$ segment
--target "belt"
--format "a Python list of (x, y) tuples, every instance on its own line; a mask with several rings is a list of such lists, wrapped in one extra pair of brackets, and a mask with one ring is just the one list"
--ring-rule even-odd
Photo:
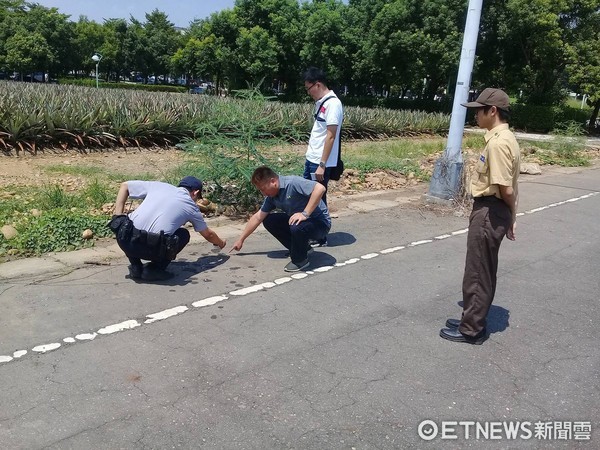
[(494, 195), (490, 195), (492, 196), (484, 196), (474, 197), (474, 202), (478, 203), (491, 202), (501, 202), (503, 201)]

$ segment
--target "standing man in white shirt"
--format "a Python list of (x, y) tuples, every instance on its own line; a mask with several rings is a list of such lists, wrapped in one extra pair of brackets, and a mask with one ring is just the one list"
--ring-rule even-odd
[[(334, 92), (328, 88), (325, 74), (323, 70), (315, 67), (310, 67), (303, 74), (305, 90), (315, 102), (314, 121), (308, 144), (303, 178), (320, 182), (327, 190), (331, 168), (337, 165), (339, 155), (341, 130), (343, 119), (343, 107), (341, 102)], [(326, 245), (327, 240), (322, 240), (317, 245)], [(326, 205), (326, 192), (322, 198)]]

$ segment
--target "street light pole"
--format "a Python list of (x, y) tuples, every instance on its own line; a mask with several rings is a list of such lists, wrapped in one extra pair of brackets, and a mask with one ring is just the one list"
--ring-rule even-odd
[(469, 93), (472, 71), (474, 63), (482, 6), (482, 0), (469, 0), (468, 8), (456, 86), (447, 145), (443, 156), (436, 161), (428, 195), (442, 199), (448, 200), (456, 196), (460, 187), (463, 164), (461, 150), (466, 114), (466, 108), (460, 104), (467, 102)]
[(92, 56), (92, 60), (96, 62), (96, 88), (100, 87), (99, 86), (99, 81), (98, 76), (99, 78), (99, 64), (102, 58), (102, 55), (97, 52)]

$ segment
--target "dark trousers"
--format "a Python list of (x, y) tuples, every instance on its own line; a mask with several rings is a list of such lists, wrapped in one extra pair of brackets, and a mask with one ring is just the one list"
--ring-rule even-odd
[[(134, 238), (129, 240), (122, 240), (117, 237), (117, 242), (119, 246), (124, 252), (133, 266), (142, 266), (141, 260), (145, 260), (152, 261), (158, 268), (165, 269), (171, 260), (164, 257), (160, 257), (161, 250), (159, 247), (160, 240), (154, 240), (152, 241), (138, 238)], [(177, 250), (177, 254), (190, 242), (190, 234), (188, 230), (184, 228), (179, 228), (173, 235), (178, 237)]]
[(499, 248), (503, 239), (511, 225), (512, 217), (509, 207), (501, 200), (495, 197), (479, 197), (475, 199), (472, 212), (470, 216), (467, 244), (467, 251), (465, 269), (462, 288), (463, 294), (463, 314), (459, 330), (463, 334), (469, 336), (475, 336), (484, 330), (486, 326), (486, 318), (494, 298), (496, 287)]
[(299, 263), (307, 260), (307, 254), (309, 247), (309, 239), (320, 240), (326, 237), (329, 230), (327, 224), (322, 221), (309, 218), (296, 225), (289, 225), (289, 216), (284, 213), (270, 213), (263, 222), (264, 227), (286, 248), (290, 251), (291, 261), (294, 263)]
[[(311, 162), (305, 159), (305, 165), (304, 169), (303, 178), (310, 180), (312, 180), (311, 173), (315, 173), (319, 165)], [(321, 184), (327, 189), (328, 184), (330, 175), (331, 168), (326, 166), (324, 174), (324, 181), (316, 181)], [(322, 197), (323, 202), (327, 205), (327, 201), (326, 196), (327, 192), (325, 192)]]

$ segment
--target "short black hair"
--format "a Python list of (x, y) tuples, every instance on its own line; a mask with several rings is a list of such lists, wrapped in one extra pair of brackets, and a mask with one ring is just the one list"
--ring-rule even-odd
[[(505, 110), (498, 107), (496, 107), (500, 118), (502, 122), (509, 122), (510, 118), (510, 112)], [(490, 110), (492, 106), (484, 106), (483, 109), (484, 113), (486, 113)]]
[(278, 175), (270, 168), (266, 166), (261, 166), (254, 170), (251, 179), (251, 181), (255, 186), (264, 182), (272, 178), (278, 178)]
[(327, 78), (325, 73), (322, 68), (312, 67), (308, 67), (303, 74), (303, 78), (305, 82), (313, 83), (320, 82), (325, 85), (327, 85)]

